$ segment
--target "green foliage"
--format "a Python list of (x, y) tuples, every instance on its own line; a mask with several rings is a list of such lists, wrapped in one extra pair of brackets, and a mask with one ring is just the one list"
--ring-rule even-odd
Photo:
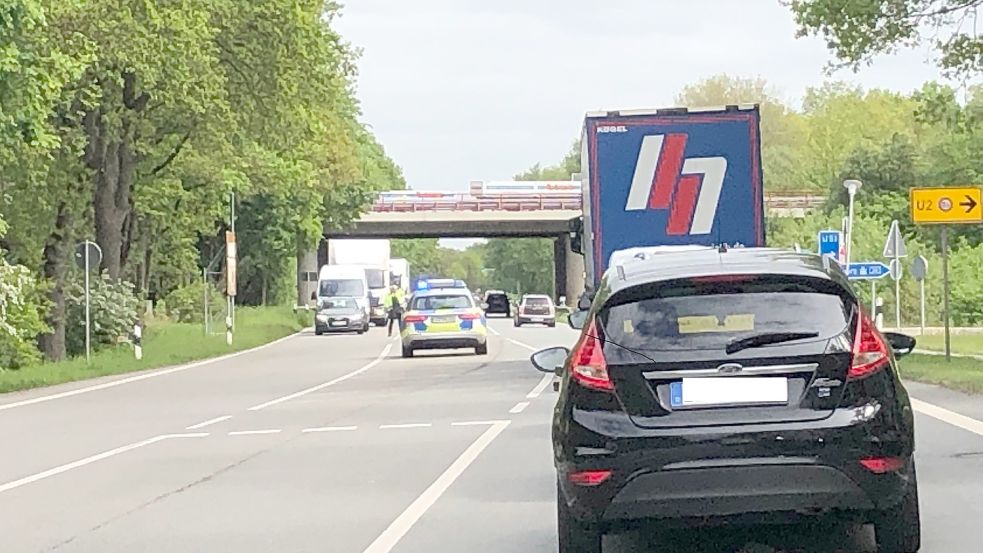
[(481, 248), (485, 266), (489, 270), (487, 286), (516, 293), (536, 293), (554, 295), (553, 284), (553, 240), (546, 238), (491, 238)]
[[(134, 294), (134, 286), (129, 282), (112, 280), (107, 274), (90, 277), (90, 303), (91, 343), (93, 350), (99, 349), (116, 344), (119, 339), (130, 336), (133, 326), (139, 319), (140, 302)], [(66, 339), (68, 353), (75, 355), (85, 352), (85, 292), (83, 275), (78, 274), (66, 289), (67, 307), (67, 318)]]
[(569, 180), (573, 174), (581, 172), (581, 145), (579, 140), (573, 144), (568, 152), (558, 164), (550, 166), (542, 167), (539, 163), (525, 171), (514, 176), (514, 180), (525, 181), (557, 180), (564, 181)]
[(39, 356), (36, 346), (37, 335), (48, 330), (43, 318), (46, 306), (44, 295), (45, 287), (26, 267), (9, 264), (3, 257), (0, 249), (0, 372), (4, 369), (18, 369), (26, 365), (36, 362)]
[(791, 7), (801, 36), (819, 35), (824, 38), (829, 48), (843, 64), (855, 68), (870, 61), (875, 55), (892, 53), (901, 47), (912, 46), (927, 42), (938, 52), (940, 65), (953, 74), (968, 76), (979, 73), (983, 66), (983, 40), (976, 33), (973, 25), (964, 25), (959, 22), (972, 21), (982, 2), (978, 0), (877, 0), (855, 1), (833, 0), (786, 0), (786, 4)]
[[(204, 318), (205, 285), (200, 279), (189, 284), (178, 288), (170, 292), (165, 298), (168, 316), (176, 322), (189, 323), (201, 323)], [(225, 296), (209, 281), (208, 288), (209, 307), (212, 313), (225, 312)]]

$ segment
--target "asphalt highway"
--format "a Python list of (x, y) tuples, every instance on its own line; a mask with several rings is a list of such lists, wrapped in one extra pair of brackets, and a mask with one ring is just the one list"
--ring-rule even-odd
[[(402, 360), (397, 343), (375, 328), (365, 335), (315, 336), (308, 331), (252, 351), (209, 362), (0, 396), (0, 552), (130, 553), (184, 551), (366, 553), (548, 552), (556, 550), (555, 493), (549, 429), (554, 394), (549, 380), (532, 368), (527, 359), (533, 350), (552, 345), (571, 345), (576, 334), (568, 328), (512, 327), (511, 321), (493, 318), (489, 355), (476, 357), (469, 352), (433, 352)], [(983, 400), (934, 387), (910, 384), (916, 402), (919, 471), (925, 553), (980, 552), (983, 539)], [(818, 526), (672, 531), (655, 537), (631, 534), (606, 538), (605, 553), (648, 551), (666, 553), (873, 552), (872, 533), (868, 528), (841, 529)]]

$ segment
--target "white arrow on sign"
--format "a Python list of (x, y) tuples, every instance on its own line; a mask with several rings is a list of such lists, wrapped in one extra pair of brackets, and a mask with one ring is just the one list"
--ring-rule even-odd
[(899, 229), (898, 221), (894, 220), (891, 225), (882, 255), (887, 258), (907, 257), (907, 249)]

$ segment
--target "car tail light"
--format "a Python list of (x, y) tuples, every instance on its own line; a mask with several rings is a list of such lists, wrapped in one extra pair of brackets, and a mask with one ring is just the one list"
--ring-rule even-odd
[(871, 457), (860, 460), (860, 464), (869, 471), (875, 474), (885, 474), (891, 472), (896, 472), (902, 469), (904, 465), (904, 459), (897, 457)]
[(861, 310), (853, 347), (853, 360), (847, 375), (847, 379), (860, 379), (875, 373), (889, 363), (889, 351), (884, 340), (866, 313)]
[(403, 318), (405, 323), (414, 323), (425, 322), (427, 317), (423, 315), (407, 315)]
[(575, 485), (588, 487), (597, 486), (608, 480), (612, 474), (612, 470), (586, 470), (570, 473), (568, 476), (568, 480)]
[(588, 388), (606, 391), (613, 390), (614, 386), (607, 369), (607, 365), (602, 350), (602, 345), (596, 333), (596, 324), (593, 318), (583, 333), (581, 340), (572, 354), (571, 377), (580, 384)]
[(465, 313), (459, 315), (460, 319), (465, 320), (472, 320), (479, 319), (481, 315), (474, 313)]

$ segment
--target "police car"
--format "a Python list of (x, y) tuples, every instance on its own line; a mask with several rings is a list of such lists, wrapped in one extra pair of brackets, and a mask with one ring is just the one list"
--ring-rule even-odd
[[(480, 355), (487, 354), (487, 329), (484, 315), (467, 286), (456, 286), (442, 287), (442, 283), (429, 282), (427, 286), (419, 287), (409, 301), (402, 319), (401, 339), (403, 357), (413, 357), (415, 350), (430, 349), (445, 349), (474, 348), (476, 354)], [(430, 287), (434, 283), (439, 287)], [(462, 281), (451, 281), (455, 284)]]

